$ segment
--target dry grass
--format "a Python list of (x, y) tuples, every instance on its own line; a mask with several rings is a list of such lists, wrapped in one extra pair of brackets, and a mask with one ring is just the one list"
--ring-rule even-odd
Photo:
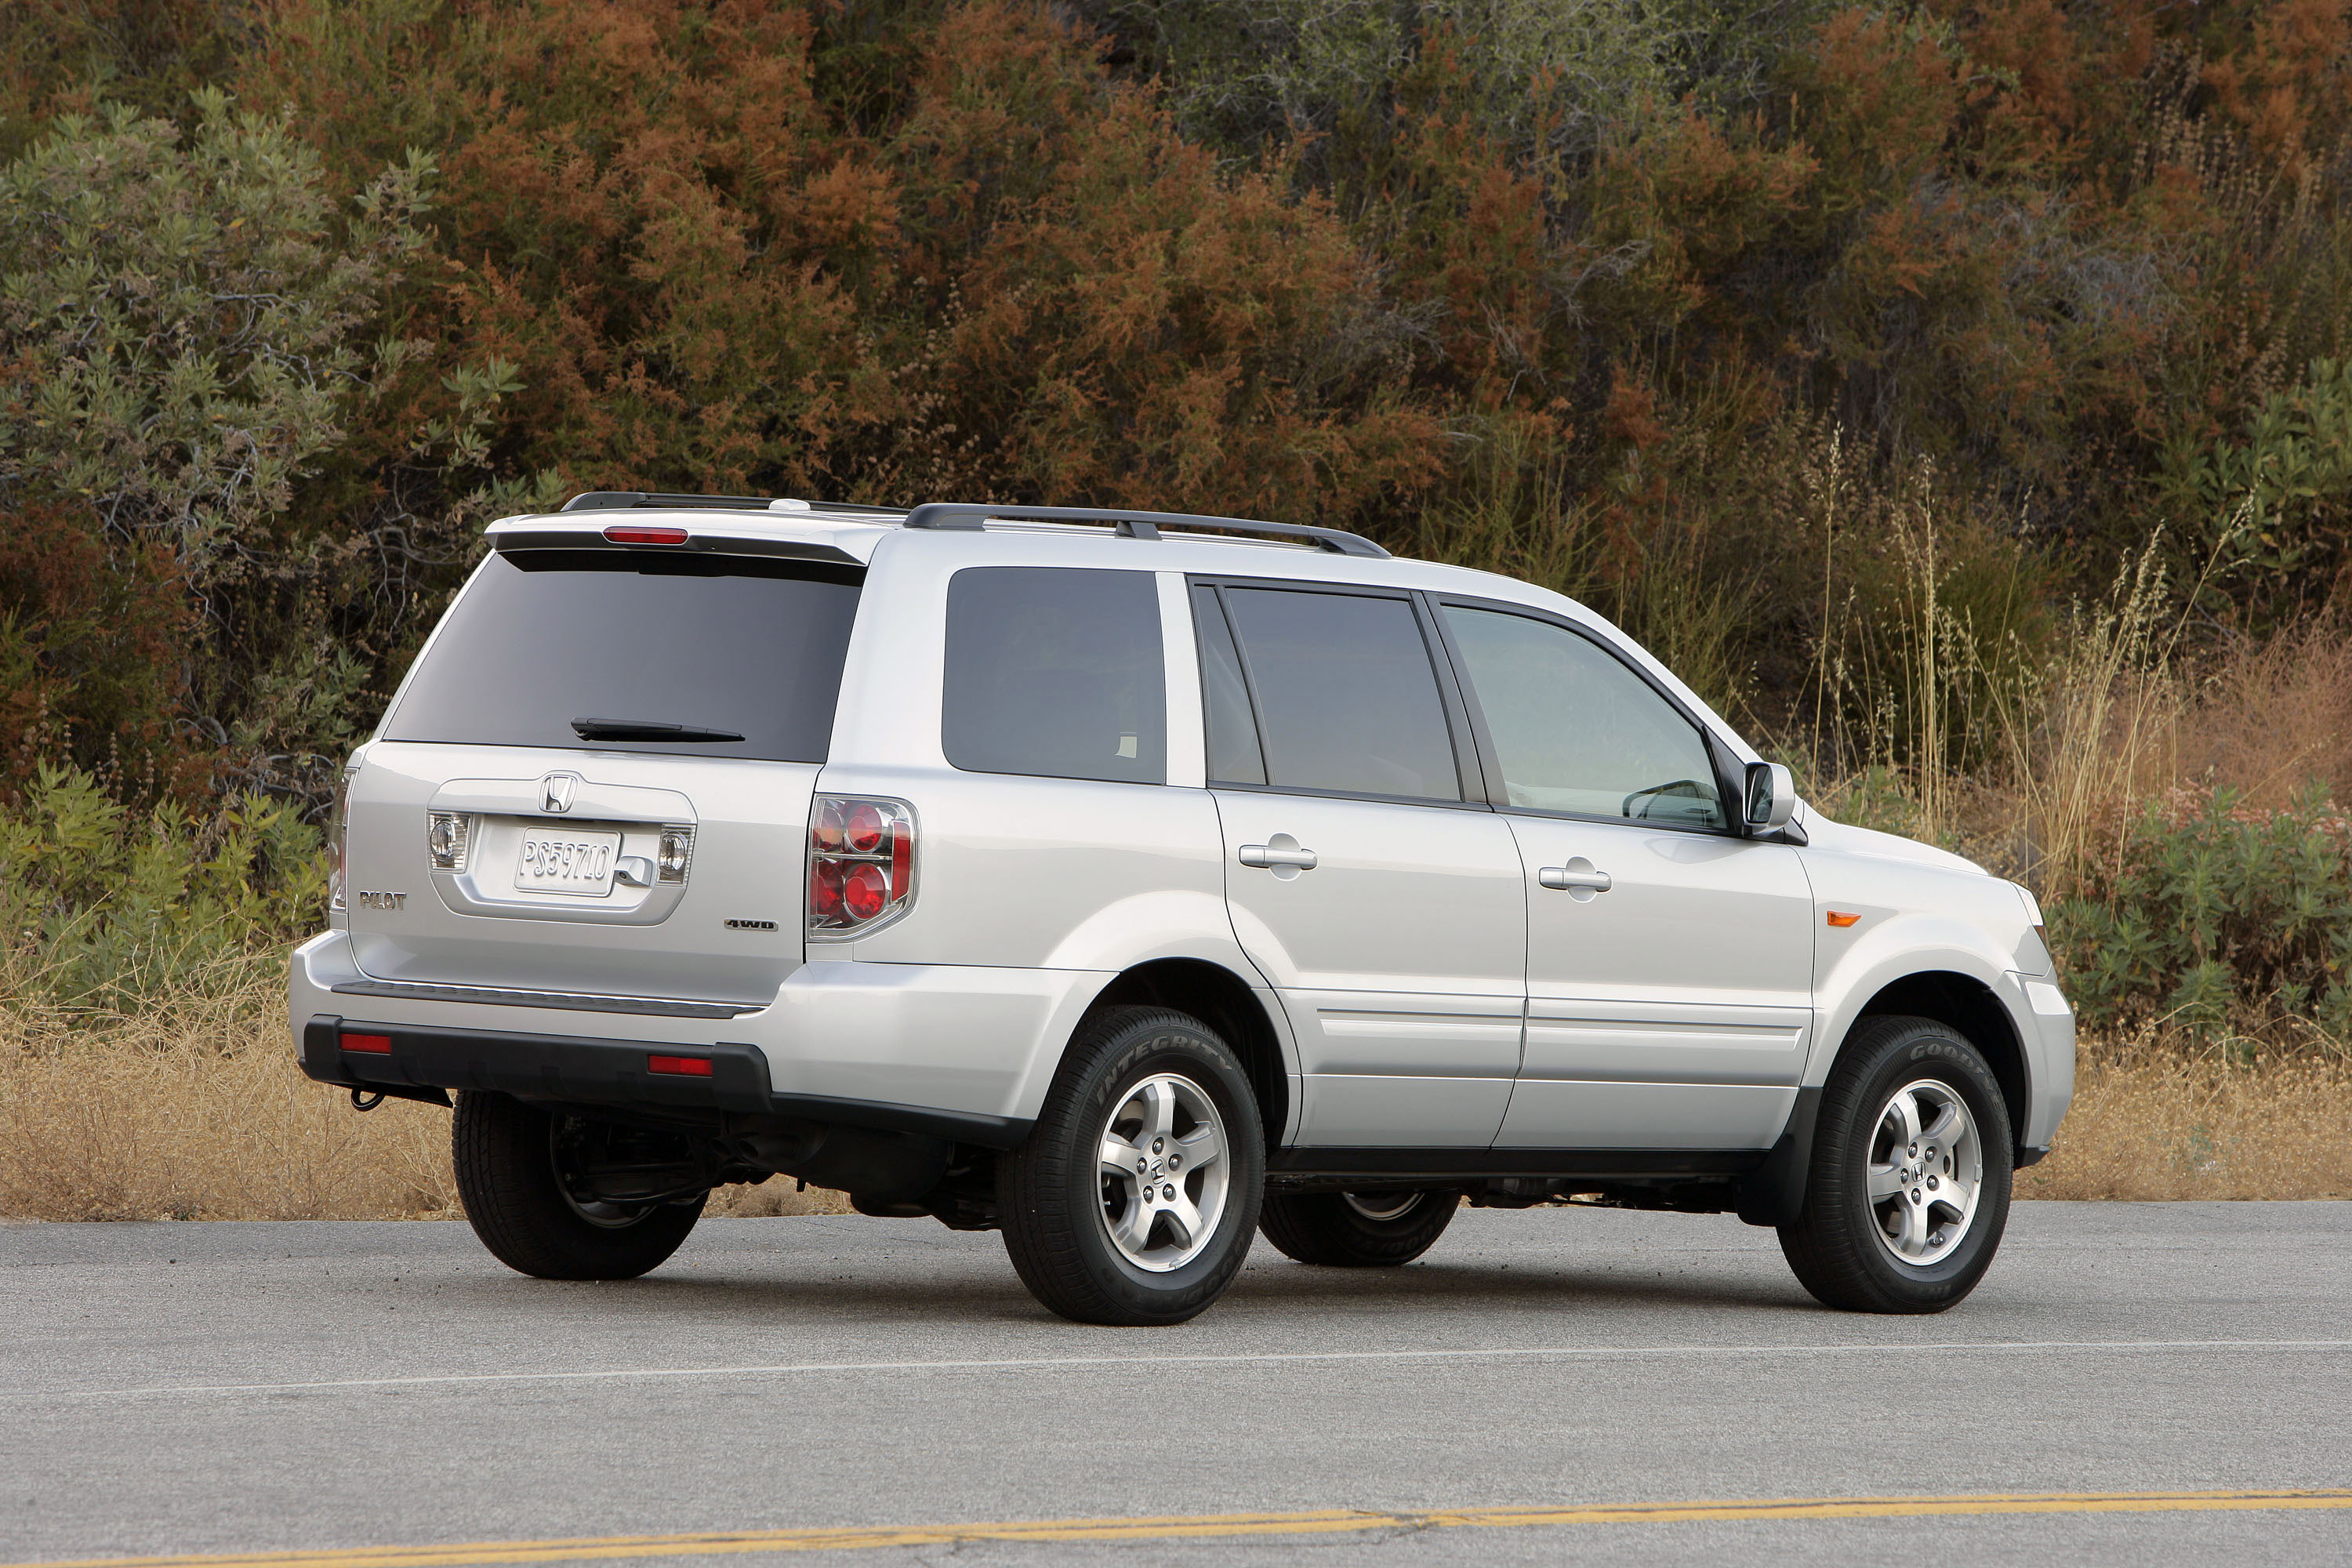
[(2352, 1074), (2341, 1061), (2308, 1057), (2251, 1068), (2153, 1053), (2114, 1064), (2087, 1067), (2078, 1081), (2075, 1100), (2047, 1159), (2018, 1174), (2018, 1197), (2150, 1201), (2200, 1199), (2305, 1199), (2352, 1197), (2352, 1140), (2346, 1137)]
[[(260, 972), (133, 1016), (76, 1017), (16, 1002), (0, 1007), (0, 1218), (47, 1220), (449, 1217), (458, 1213), (448, 1168), (446, 1111), (398, 1100), (357, 1115), (341, 1094), (301, 1077), (280, 1019), (276, 973)], [(2352, 1066), (2318, 1058), (2246, 1069), (2149, 1048), (2121, 1063), (2087, 1067), (2053, 1154), (2019, 1177), (2019, 1195), (2043, 1198), (2311, 1198), (2352, 1196), (2352, 1141), (2344, 1138)], [(782, 1180), (720, 1190), (709, 1213), (740, 1215), (848, 1212), (845, 1195)]]
[[(449, 1169), (447, 1111), (394, 1100), (364, 1115), (354, 1112), (343, 1092), (311, 1082), (299, 1072), (282, 1016), (282, 983), (273, 971), (173, 999), (148, 1014), (79, 1017), (17, 1000), (0, 1006), (0, 1218), (48, 1220), (394, 1218), (453, 1216), (459, 1211)], [(721, 1188), (709, 1212), (746, 1215), (847, 1212), (845, 1195), (779, 1179), (757, 1187)]]

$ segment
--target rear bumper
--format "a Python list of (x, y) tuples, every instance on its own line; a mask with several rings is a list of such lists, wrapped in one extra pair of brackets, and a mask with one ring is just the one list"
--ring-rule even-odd
[[(362, 1020), (396, 1042), (392, 1062), (321, 1060), (312, 1076), (341, 1084), (363, 1072), (376, 1087), (436, 1089), (492, 1086), (546, 1098), (544, 1066), (552, 1068), (563, 1088), (593, 1091), (580, 1103), (666, 1104), (743, 1113), (756, 1093), (765, 1114), (814, 1115), (814, 1107), (838, 1108), (830, 1119), (871, 1127), (1026, 1128), (1035, 1117), (1066, 1045), (1092, 1000), (1114, 976), (1098, 971), (1011, 969), (837, 961), (806, 963), (788, 977), (771, 1004), (730, 1016), (622, 1013), (415, 994), (425, 987), (387, 986), (360, 970), (345, 932), (330, 930), (298, 947), (289, 968), (289, 1023), (298, 1043), (316, 1017)], [(646, 1053), (721, 1053), (756, 1076), (734, 1086), (729, 1106), (717, 1105), (718, 1054), (712, 1079), (647, 1083)], [(960, 1141), (981, 1142), (975, 1131), (958, 1131)]]
[[(1031, 1122), (1008, 1118), (821, 1096), (773, 1094), (767, 1058), (757, 1046), (734, 1042), (689, 1047), (664, 1041), (631, 1041), (374, 1022), (320, 1013), (303, 1022), (299, 1060), (306, 1075), (324, 1084), (442, 1101), (447, 1090), (490, 1090), (542, 1102), (632, 1111), (662, 1119), (712, 1123), (729, 1116), (783, 1119), (920, 1133), (992, 1148), (1013, 1148), (1025, 1137)], [(656, 1056), (709, 1060), (708, 1077), (652, 1072), (648, 1062)], [(389, 1049), (348, 1049), (352, 1036), (386, 1042)]]

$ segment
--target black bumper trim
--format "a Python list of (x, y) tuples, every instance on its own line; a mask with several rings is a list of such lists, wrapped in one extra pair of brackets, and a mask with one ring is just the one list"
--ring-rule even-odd
[[(726, 1042), (684, 1045), (387, 1024), (317, 1014), (302, 1029), (300, 1065), (306, 1075), (321, 1083), (364, 1089), (423, 1099), (443, 1090), (488, 1089), (533, 1100), (660, 1112), (706, 1112), (786, 1118), (887, 1131), (918, 1132), (999, 1150), (1015, 1147), (1033, 1125), (1023, 1120), (821, 1096), (771, 1094), (767, 1059), (756, 1045)], [(707, 1056), (714, 1068), (709, 1078), (652, 1074), (646, 1064), (653, 1055)], [(392, 1047), (387, 1053), (346, 1051), (340, 1041), (346, 1033), (384, 1037)]]

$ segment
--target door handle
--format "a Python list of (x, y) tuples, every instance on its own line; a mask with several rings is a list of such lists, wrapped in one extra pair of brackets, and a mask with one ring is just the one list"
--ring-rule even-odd
[(1539, 868), (1536, 880), (1546, 889), (1580, 893), (1587, 897), (1610, 890), (1614, 882), (1610, 874), (1597, 869), (1585, 858), (1573, 858), (1566, 866)]
[(1287, 868), (1305, 870), (1315, 868), (1319, 861), (1316, 852), (1300, 847), (1286, 835), (1276, 835), (1274, 843), (1241, 846), (1238, 852), (1239, 862), (1244, 866), (1258, 868)]

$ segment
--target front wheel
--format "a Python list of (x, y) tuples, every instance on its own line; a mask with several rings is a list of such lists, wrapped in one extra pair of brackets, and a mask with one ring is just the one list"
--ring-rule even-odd
[(1822, 1304), (1840, 1309), (1886, 1313), (1935, 1313), (1955, 1305), (1975, 1288), (1994, 1256), (2004, 1228), (2011, 1195), (2013, 1148), (2006, 1105), (1990, 1068), (1974, 1046), (1944, 1025), (1914, 1016), (1868, 1020), (1848, 1045), (1822, 1093), (1804, 1202), (1796, 1223), (1780, 1228), (1780, 1246), (1801, 1283)]
[(1258, 1217), (1264, 1178), (1263, 1138), (1256, 1103), (1244, 1069), (1222, 1040), (1195, 1018), (1159, 1008), (1108, 1008), (1084, 1025), (1027, 1142), (999, 1161), (999, 1208), (1005, 1246), (1019, 1277), (1042, 1304), (1072, 1321), (1119, 1326), (1171, 1325), (1199, 1315), (1226, 1289), (1246, 1256)]
[(1400, 1266), (1423, 1255), (1444, 1231), (1459, 1206), (1460, 1191), (1451, 1188), (1397, 1193), (1318, 1193), (1268, 1195), (1259, 1221), (1262, 1232), (1282, 1253), (1301, 1263), (1335, 1267), (1370, 1268)]
[(458, 1190), (468, 1220), (489, 1252), (518, 1272), (542, 1279), (613, 1280), (635, 1278), (658, 1266), (674, 1253), (698, 1221), (708, 1194), (686, 1201), (628, 1204), (602, 1201), (586, 1189), (582, 1145), (610, 1128), (550, 1113), (500, 1093), (468, 1090), (458, 1094), (452, 1127), (453, 1162)]

